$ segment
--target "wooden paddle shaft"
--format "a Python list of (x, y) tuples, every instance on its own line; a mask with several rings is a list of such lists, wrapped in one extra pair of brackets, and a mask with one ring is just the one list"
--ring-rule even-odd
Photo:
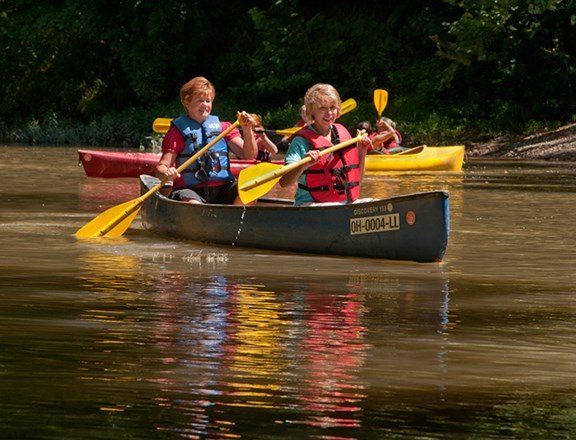
[[(154, 132), (161, 133), (166, 133), (170, 127), (172, 119), (170, 118), (156, 118), (153, 123), (153, 128)], [(357, 103), (352, 97), (342, 103), (341, 116), (351, 111), (357, 107)], [(293, 134), (302, 127), (292, 127), (292, 128), (277, 130), (264, 130), (268, 133), (272, 133), (285, 136), (289, 136)]]

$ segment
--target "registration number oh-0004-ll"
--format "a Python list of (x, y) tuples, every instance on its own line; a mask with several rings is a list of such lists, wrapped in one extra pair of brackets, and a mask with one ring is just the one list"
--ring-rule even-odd
[(382, 232), (385, 231), (400, 230), (400, 226), (399, 213), (394, 213), (392, 214), (387, 214), (376, 216), (354, 218), (350, 219), (350, 235)]

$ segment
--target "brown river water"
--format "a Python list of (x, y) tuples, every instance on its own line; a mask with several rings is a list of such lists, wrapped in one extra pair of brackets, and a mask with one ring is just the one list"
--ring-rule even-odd
[(138, 196), (137, 179), (98, 179), (85, 177), (75, 148), (0, 146), (0, 311), (0, 439), (239, 439), (306, 438), (329, 439), (437, 439), (572, 438), (576, 436), (576, 214), (576, 164), (468, 160), (462, 173), (367, 173), (363, 196), (379, 197), (435, 189), (450, 191), (451, 236), (443, 263), (422, 264), (298, 254), (206, 245), (156, 236), (142, 229), (137, 218), (122, 238), (78, 242), (74, 232), (103, 210)]

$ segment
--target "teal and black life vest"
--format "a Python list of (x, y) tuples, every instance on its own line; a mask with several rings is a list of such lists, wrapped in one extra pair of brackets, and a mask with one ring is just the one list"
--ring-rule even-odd
[[(351, 202), (359, 198), (360, 192), (360, 174), (359, 155), (357, 146), (355, 144), (324, 156), (315, 164), (305, 170), (306, 185), (299, 183), (299, 188), (308, 191), (316, 202), (339, 202), (344, 201)], [(349, 133), (341, 124), (334, 124), (331, 128), (333, 143), (309, 128), (304, 128), (298, 131), (294, 136), (300, 136), (309, 141), (314, 149), (322, 150), (352, 138)]]
[[(229, 151), (225, 140), (221, 139), (204, 154), (199, 157), (193, 164), (182, 172), (182, 177), (186, 186), (191, 187), (205, 186), (209, 181), (226, 182), (236, 180), (230, 169)], [(211, 115), (201, 125), (186, 115), (182, 115), (172, 121), (172, 124), (180, 131), (184, 138), (185, 142), (185, 146), (176, 159), (176, 163), (178, 167), (200, 150), (222, 132), (222, 127), (218, 117)]]

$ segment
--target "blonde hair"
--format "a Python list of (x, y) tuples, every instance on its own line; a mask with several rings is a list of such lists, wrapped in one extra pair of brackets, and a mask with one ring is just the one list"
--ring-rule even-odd
[(308, 121), (308, 120), (306, 112), (306, 106), (304, 105), (302, 105), (299, 110), (299, 115), (303, 122), (304, 121), (306, 124)]
[(192, 79), (181, 87), (180, 94), (181, 103), (185, 106), (185, 103), (190, 102), (194, 96), (205, 95), (209, 95), (213, 101), (216, 93), (214, 87), (210, 81), (203, 77), (199, 76)]
[(334, 104), (338, 109), (338, 116), (340, 115), (341, 105), (341, 99), (339, 94), (333, 86), (328, 84), (319, 83), (309, 88), (304, 97), (304, 105), (306, 109), (306, 118), (308, 121), (312, 121), (314, 112), (325, 104)]

